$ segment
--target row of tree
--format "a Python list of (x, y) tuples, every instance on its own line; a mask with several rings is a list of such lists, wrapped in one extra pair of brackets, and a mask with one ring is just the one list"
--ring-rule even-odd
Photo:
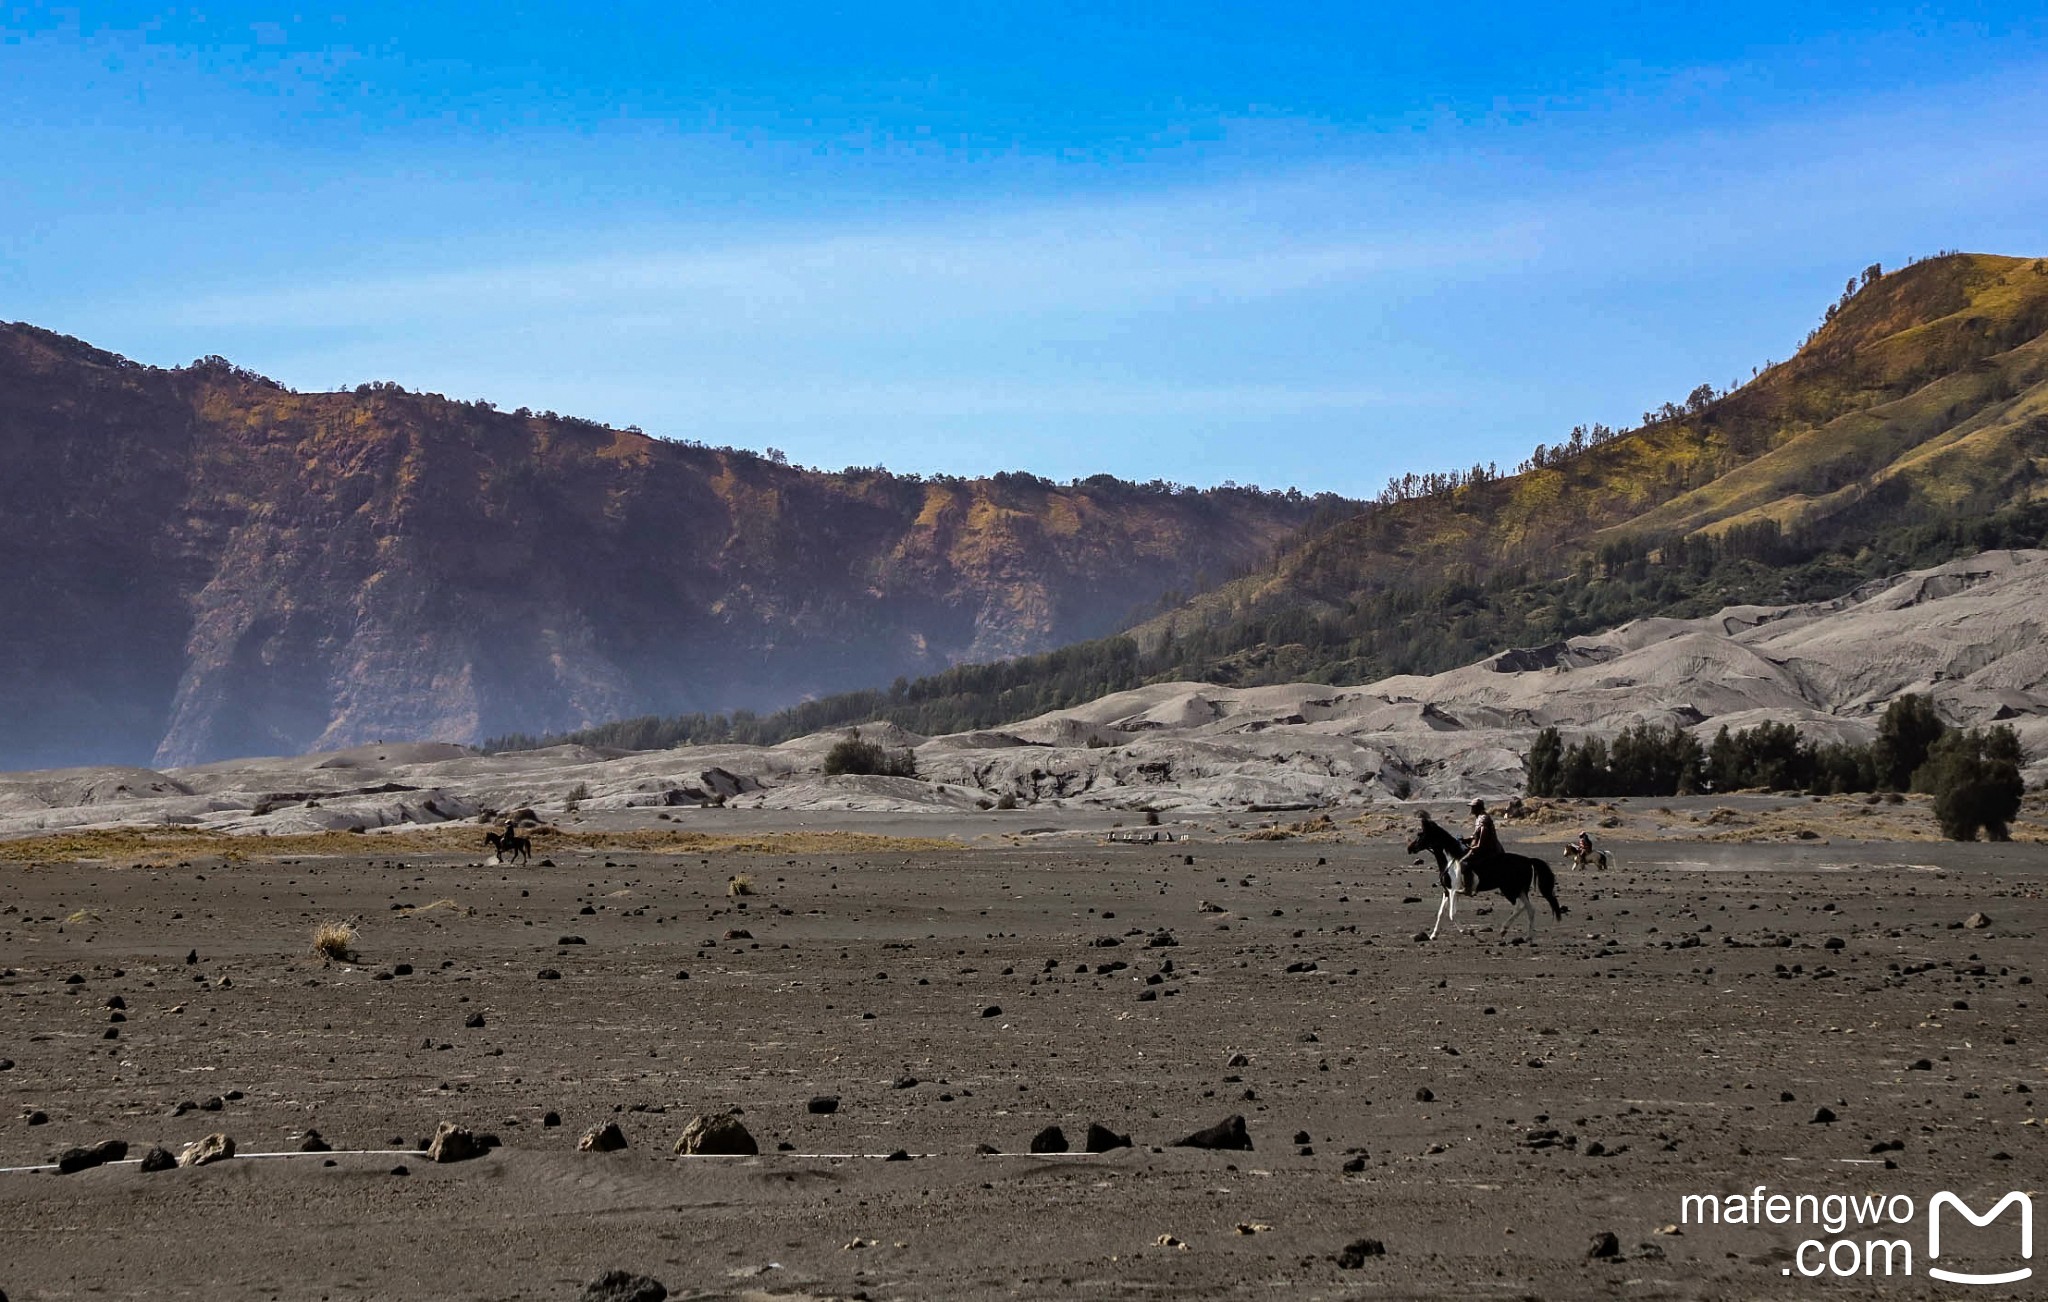
[(1567, 745), (1555, 727), (1541, 731), (1525, 761), (1531, 795), (1567, 797), (1662, 796), (1748, 789), (1826, 794), (1909, 790), (1933, 795), (1936, 814), (1946, 836), (1973, 841), (1981, 830), (1993, 840), (2005, 840), (2025, 789), (2019, 772), (2025, 758), (2016, 733), (2007, 725), (1965, 731), (1947, 727), (1926, 696), (1908, 695), (1893, 701), (1881, 718), (1877, 738), (1869, 745), (1807, 742), (1790, 723), (1768, 722), (1733, 733), (1724, 725), (1706, 747), (1682, 727), (1638, 723), (1609, 741), (1595, 736)]

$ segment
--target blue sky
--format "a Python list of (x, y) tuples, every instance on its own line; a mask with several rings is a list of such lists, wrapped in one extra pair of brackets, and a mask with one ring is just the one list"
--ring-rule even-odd
[(1392, 473), (1516, 459), (1582, 420), (1629, 424), (1642, 410), (1789, 353), (1853, 272), (1946, 248), (2048, 255), (2048, 16), (2021, 6), (1725, 5), (1654, 14), (1655, 6), (1075, 5), (389, 5), (61, 9), (0, 3), (0, 318), (35, 321), (158, 365), (216, 352), (303, 389), (379, 380), (786, 453), (805, 465), (1244, 482), (1370, 494)]

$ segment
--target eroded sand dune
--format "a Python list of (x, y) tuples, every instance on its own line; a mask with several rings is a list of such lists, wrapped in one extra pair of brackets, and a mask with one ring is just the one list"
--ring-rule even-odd
[(271, 834), (433, 823), (526, 806), (556, 816), (573, 806), (588, 815), (714, 803), (795, 811), (954, 812), (988, 802), (1196, 811), (1357, 805), (1403, 793), (1428, 798), (1511, 793), (1523, 784), (1522, 758), (1537, 728), (1556, 725), (1569, 737), (1612, 733), (1638, 722), (1678, 723), (1702, 734), (1782, 719), (1820, 738), (1868, 741), (1885, 704), (1905, 692), (1931, 693), (1948, 720), (1967, 726), (2010, 721), (2040, 767), (2048, 743), (2048, 551), (1994, 552), (1872, 585), (1835, 601), (1788, 607), (1732, 607), (1699, 620), (1648, 619), (1551, 647), (1514, 649), (1442, 675), (1394, 677), (1360, 687), (1295, 684), (1239, 689), (1185, 682), (1152, 685), (997, 729), (926, 738), (883, 724), (861, 730), (866, 739), (917, 754), (919, 780), (823, 776), (822, 764), (839, 731), (768, 747), (716, 746), (621, 754), (574, 746), (489, 757), (441, 743), (392, 744), (296, 758), (236, 760), (171, 771), (105, 767), (0, 776), (0, 834), (158, 822)]

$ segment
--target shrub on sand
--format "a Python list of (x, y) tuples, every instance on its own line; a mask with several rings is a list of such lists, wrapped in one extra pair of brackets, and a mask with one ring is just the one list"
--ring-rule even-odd
[(739, 874), (730, 878), (728, 884), (728, 895), (734, 897), (751, 895), (755, 893), (751, 877), (746, 874)]
[(313, 939), (314, 952), (331, 961), (348, 961), (354, 958), (353, 948), (356, 938), (356, 929), (348, 922), (330, 921), (322, 924), (316, 929)]

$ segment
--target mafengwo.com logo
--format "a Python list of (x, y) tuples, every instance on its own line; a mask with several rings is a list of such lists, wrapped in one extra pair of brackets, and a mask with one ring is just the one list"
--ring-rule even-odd
[[(1685, 1195), (1681, 1198), (1681, 1225), (1811, 1228), (1815, 1235), (1801, 1240), (1782, 1274), (1816, 1278), (1864, 1279), (1915, 1275), (1915, 1242), (1924, 1244), (1924, 1257), (1917, 1263), (1929, 1278), (1960, 1285), (2005, 1285), (2032, 1277), (2033, 1211), (2030, 1194), (2016, 1190), (2005, 1193), (1982, 1212), (1954, 1191), (1936, 1192), (1922, 1208), (1911, 1195), (1785, 1194), (1760, 1185), (1747, 1194)], [(1949, 1218), (1952, 1267), (1959, 1221), (1977, 1229), (1990, 1228), (2017, 1209), (2017, 1241), (2007, 1238), (1994, 1250), (1973, 1239), (1971, 1257), (1994, 1251), (2004, 1255), (2003, 1270), (1962, 1270), (1940, 1265), (1945, 1215)]]

